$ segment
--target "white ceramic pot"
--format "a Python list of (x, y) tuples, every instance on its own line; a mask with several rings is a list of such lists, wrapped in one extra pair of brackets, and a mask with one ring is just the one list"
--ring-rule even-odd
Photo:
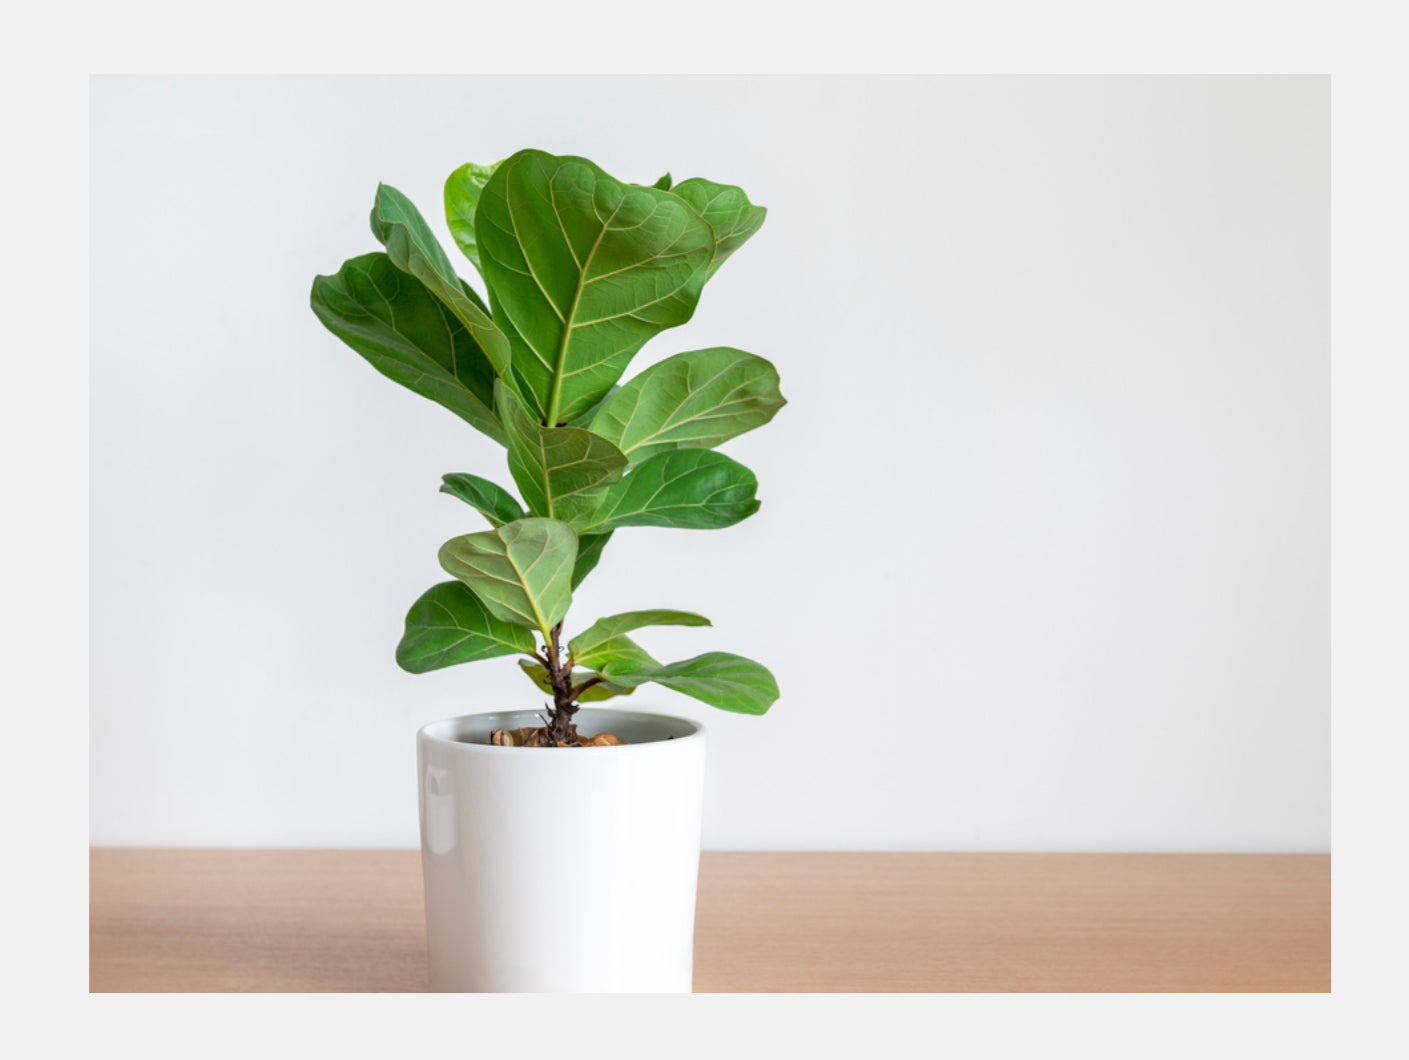
[(589, 748), (525, 748), (490, 746), (492, 730), (541, 725), (541, 714), (530, 711), (479, 714), (432, 723), (418, 733), (421, 827), (431, 986), (436, 991), (551, 992), (687, 992), (691, 990), (694, 917), (702, 820), (705, 744), (704, 726), (683, 718), (614, 709), (582, 709), (574, 719), (583, 736), (611, 731), (628, 745)]

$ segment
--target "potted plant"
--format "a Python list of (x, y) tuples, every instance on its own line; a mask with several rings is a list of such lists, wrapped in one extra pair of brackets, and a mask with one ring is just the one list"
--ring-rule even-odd
[(633, 695), (644, 684), (656, 683), (724, 710), (762, 715), (779, 695), (772, 673), (750, 659), (718, 651), (662, 665), (630, 636), (644, 626), (710, 624), (697, 613), (653, 607), (568, 626), (571, 597), (619, 529), (643, 526), (715, 529), (733, 525), (758, 510), (755, 474), (714, 447), (770, 420), (784, 403), (771, 363), (726, 346), (678, 353), (621, 382), (633, 356), (654, 334), (690, 320), (707, 279), (762, 225), (765, 214), (740, 188), (697, 178), (645, 186), (620, 182), (586, 159), (526, 149), (493, 166), (465, 165), (448, 177), (444, 200), (451, 235), (483, 279), (484, 296), (459, 277), (417, 208), (392, 186), (378, 186), (370, 227), (384, 250), (348, 260), (335, 275), (316, 277), (310, 302), (319, 320), (381, 373), (441, 405), (505, 447), (508, 473), (519, 494), (477, 473), (447, 473), (440, 489), (478, 510), (490, 527), (445, 542), (438, 561), (453, 578), (430, 587), (411, 607), (395, 658), (412, 673), (511, 654), (547, 702), (544, 710), (500, 708), (430, 724), (418, 733), (422, 848), (433, 990), (689, 990), (704, 769), (704, 728), (686, 718), (581, 705)]

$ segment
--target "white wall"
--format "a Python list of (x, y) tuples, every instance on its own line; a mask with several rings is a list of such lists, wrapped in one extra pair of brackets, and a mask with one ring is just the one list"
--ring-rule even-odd
[(710, 614), (717, 628), (642, 634), (663, 658), (732, 649), (770, 664), (784, 696), (764, 719), (726, 715), (664, 690), (639, 694), (645, 704), (706, 720), (712, 730), (706, 845), (715, 848), (1319, 850), (1329, 849), (1329, 89), (1326, 80), (372, 79), (95, 80), (92, 101), (92, 841), (102, 844), (415, 845), (414, 729), (440, 716), (538, 702), (510, 659), (410, 677), (392, 661), (406, 607), (441, 575), (435, 549), (479, 518), (436, 488), (442, 472), (471, 469), (507, 481), (499, 449), (445, 411), (384, 379), (319, 325), (306, 304), (311, 277), (375, 247), (365, 220), (378, 179), (397, 185), (420, 205), (452, 250), (438, 205), (443, 177), (464, 160), (490, 162), (525, 146), (586, 155), (628, 181), (699, 175), (739, 183), (771, 211), (764, 229), (710, 284), (694, 321), (648, 345), (635, 368), (679, 350), (729, 343), (774, 359), (791, 403), (771, 425), (726, 447), (760, 475), (761, 513), (725, 532), (624, 530), (576, 599), (577, 623), (617, 610), (666, 605)]

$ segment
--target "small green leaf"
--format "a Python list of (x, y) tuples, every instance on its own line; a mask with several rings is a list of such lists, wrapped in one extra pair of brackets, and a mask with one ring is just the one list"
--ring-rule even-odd
[(480, 261), (474, 226), (474, 218), (482, 190), (496, 167), (467, 163), (454, 171), (447, 180), (444, 189), (444, 202), (448, 226), (455, 241), (464, 254), (479, 269)]
[(614, 443), (635, 464), (659, 452), (684, 448), (711, 448), (769, 421), (786, 402), (779, 391), (777, 370), (763, 358), (729, 347), (717, 347), (672, 355), (635, 376), (605, 401), (591, 423), (591, 430)]
[(670, 190), (672, 183), (672, 176), (668, 171), (652, 185), (654, 188), (662, 190)]
[(494, 617), (524, 628), (538, 630), (547, 642), (551, 628), (561, 621), (571, 604), (571, 576), (577, 552), (577, 535), (567, 524), (545, 518), (528, 518), (509, 523), (498, 529), (454, 538), (443, 545), (438, 555), (443, 569), (470, 587)]
[(598, 506), (606, 488), (619, 479), (627, 464), (626, 457), (609, 441), (585, 429), (573, 427), (545, 427), (528, 415), (516, 394), (501, 381), (496, 386), (498, 416), (508, 432), (508, 467), (531, 513), (575, 525), (585, 523)]
[(772, 673), (759, 663), (731, 653), (712, 652), (682, 661), (658, 667), (634, 667), (628, 662), (604, 665), (600, 670), (617, 685), (636, 686), (646, 682), (654, 682), (726, 711), (757, 715), (764, 714), (780, 694)]
[(614, 385), (598, 403), (572, 419), (565, 425), (588, 428), (595, 416), (611, 397), (622, 388)]
[(440, 492), (446, 493), (463, 501), (483, 514), (494, 528), (525, 518), (526, 514), (517, 501), (508, 491), (489, 480), (469, 473), (451, 473), (443, 476)]
[(608, 488), (600, 505), (580, 529), (594, 533), (625, 526), (650, 526), (698, 529), (716, 529), (733, 525), (757, 511), (760, 502), (755, 498), (757, 479), (749, 469), (721, 453), (709, 450), (681, 449), (661, 452), (641, 463), (619, 482)]
[(463, 283), (454, 271), (447, 256), (416, 207), (398, 190), (386, 184), (379, 184), (371, 216), (371, 226), (374, 236), (384, 245), (393, 264), (420, 280), (455, 316), (470, 333), (497, 375), (506, 376), (510, 369), (510, 345), (508, 339), (475, 299), (469, 296)]
[(503, 445), (507, 436), (494, 413), (494, 369), (468, 331), (418, 279), (396, 267), (386, 253), (375, 253), (348, 260), (334, 276), (315, 276), (311, 294), (311, 308), (325, 326), (368, 361), (378, 372), (441, 405)]
[(656, 667), (660, 664), (633, 640), (625, 635), (620, 635), (601, 641), (578, 653), (574, 653), (574, 662), (601, 672), (611, 667), (634, 671)]
[(398, 664), (410, 673), (421, 673), (458, 664), (515, 653), (532, 654), (535, 647), (534, 637), (527, 630), (496, 619), (474, 593), (458, 580), (434, 585), (414, 603), (406, 617), (404, 634), (395, 653)]
[(766, 216), (766, 208), (752, 205), (742, 189), (736, 186), (719, 184), (700, 178), (691, 178), (675, 186), (672, 191), (687, 202), (711, 226), (717, 244), (707, 275), (712, 277), (727, 258), (731, 255), (760, 228)]
[[(600, 683), (593, 685), (575, 698), (580, 703), (602, 701), (622, 695), (629, 695), (635, 691), (634, 687), (619, 686), (605, 680)], [(551, 695), (553, 691), (547, 670), (542, 664), (521, 658), (519, 665), (535, 684), (543, 691)], [(574, 671), (572, 678), (574, 686), (580, 686), (592, 678), (598, 676), (590, 671)]]
[(622, 613), (600, 619), (568, 642), (569, 650), (575, 659), (581, 660), (590, 649), (613, 638), (643, 627), (665, 625), (701, 627), (711, 625), (710, 620), (698, 614), (676, 610), (656, 609)]
[(572, 577), (572, 588), (575, 590), (600, 561), (601, 555), (612, 534), (611, 530), (604, 533), (591, 533), (579, 535), (578, 553)]

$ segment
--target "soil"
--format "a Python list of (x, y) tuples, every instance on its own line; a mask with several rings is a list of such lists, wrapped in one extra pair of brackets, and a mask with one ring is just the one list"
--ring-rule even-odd
[(603, 733), (590, 737), (580, 737), (575, 725), (568, 725), (566, 740), (555, 742), (552, 731), (549, 726), (512, 729), (500, 729), (492, 731), (490, 743), (496, 746), (531, 747), (589, 747), (623, 745), (624, 741), (609, 733)]

